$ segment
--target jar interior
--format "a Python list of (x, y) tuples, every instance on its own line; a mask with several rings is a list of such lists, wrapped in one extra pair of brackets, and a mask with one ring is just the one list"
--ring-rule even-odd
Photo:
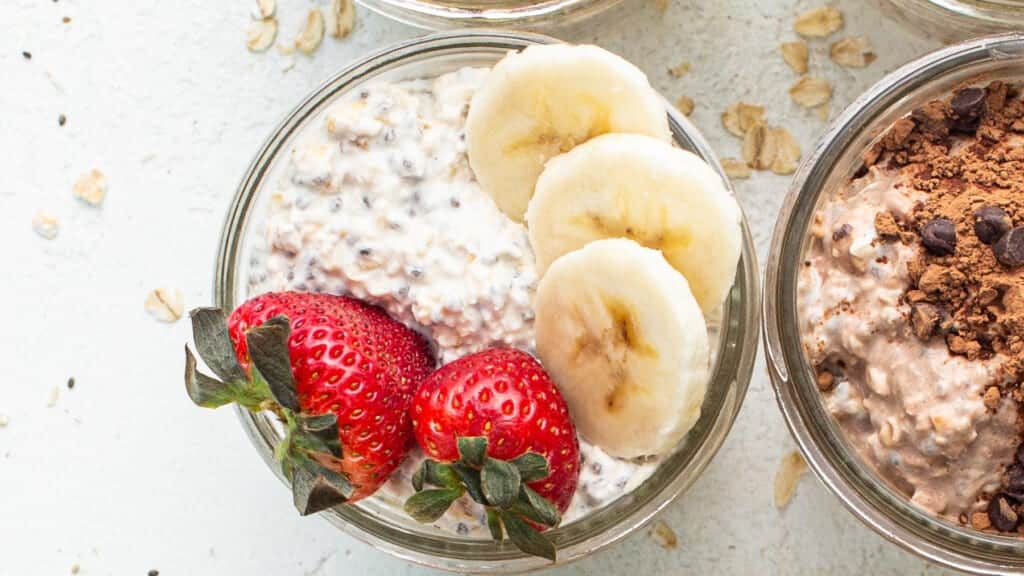
[(832, 127), (800, 189), (800, 196), (785, 224), (785, 232), (778, 249), (780, 254), (798, 254), (802, 257), (781, 259), (776, 296), (785, 364), (780, 373), (790, 385), (800, 418), (808, 424), (814, 446), (835, 470), (837, 478), (825, 473), (825, 480), (855, 512), (859, 504), (853, 503), (834, 484), (847, 483), (859, 497), (886, 519), (871, 518), (882, 527), (899, 526), (920, 539), (922, 548), (938, 551), (953, 551), (969, 558), (978, 558), (1024, 568), (1024, 540), (976, 531), (927, 514), (870, 470), (846, 439), (837, 421), (828, 411), (814, 379), (814, 372), (804, 353), (799, 333), (797, 287), (800, 266), (809, 245), (809, 229), (815, 215), (832, 194), (842, 189), (862, 164), (861, 156), (892, 123), (928, 101), (948, 96), (952, 90), (967, 85), (983, 85), (995, 80), (1022, 81), (1021, 65), (1024, 61), (1024, 48), (1017, 42), (981, 47), (969, 53), (950, 49), (939, 53), (924, 67), (932, 71), (904, 69), (894, 74), (852, 105)]
[[(358, 66), (343, 73), (320, 88), (282, 123), (257, 157), (241, 185), (228, 218), (218, 260), (216, 294), (218, 307), (232, 309), (248, 297), (248, 279), (252, 264), (248, 256), (261, 238), (261, 229), (266, 216), (267, 200), (288, 164), (289, 152), (305, 127), (319, 123), (332, 103), (365, 83), (432, 77), (467, 66), (489, 67), (511, 50), (520, 49), (531, 43), (552, 41), (541, 36), (460, 35), (416, 41), (368, 60), (371, 64)], [(745, 244), (733, 289), (723, 306), (715, 362), (700, 420), (672, 455), (664, 459), (652, 476), (630, 493), (576, 521), (551, 532), (562, 559), (573, 559), (627, 535), (694, 482), (721, 444), (738, 411), (750, 379), (757, 343), (757, 270), (751, 237), (744, 221)], [(543, 565), (541, 560), (525, 556), (510, 544), (461, 538), (415, 522), (401, 511), (371, 499), (349, 506), (340, 506), (324, 514), (330, 522), (398, 556), (455, 570), (508, 571)], [(282, 436), (274, 423), (264, 414), (253, 415), (240, 408), (238, 413), (251, 439), (269, 466), (283, 479), (271, 452)], [(666, 102), (671, 131), (677, 144), (700, 155), (722, 173), (713, 153), (691, 124)], [(416, 555), (448, 559), (439, 564)]]

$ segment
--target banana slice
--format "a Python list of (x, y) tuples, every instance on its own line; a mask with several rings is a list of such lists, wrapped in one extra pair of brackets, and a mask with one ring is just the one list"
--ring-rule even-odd
[(518, 221), (522, 220), (537, 178), (548, 159), (600, 134), (618, 132), (647, 134), (667, 142), (670, 138), (665, 104), (652, 88), (643, 72), (622, 58), (595, 46), (553, 45), (533, 45), (518, 53), (511, 53), (494, 66), (481, 89), (472, 98), (466, 125), (467, 149), (470, 164), (479, 182), (505, 214)]
[(710, 361), (707, 331), (703, 315), (684, 278), (670, 266), (661, 253), (626, 239), (609, 239), (593, 242), (556, 260), (540, 282), (535, 300), (537, 353), (565, 397), (579, 431), (588, 440), (614, 456), (628, 458), (665, 453), (673, 448), (698, 420), (706, 390)]
[(646, 136), (608, 133), (550, 160), (539, 179), (527, 213), (529, 234), (540, 274), (557, 258), (594, 240), (612, 237), (630, 238), (647, 247), (661, 250), (670, 264), (685, 276), (695, 297), (706, 314), (720, 306), (733, 284), (742, 245), (741, 214), (738, 204), (717, 173), (696, 155)]

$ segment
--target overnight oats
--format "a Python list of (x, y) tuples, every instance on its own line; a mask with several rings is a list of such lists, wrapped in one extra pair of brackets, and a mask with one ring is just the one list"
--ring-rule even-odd
[[(717, 172), (697, 156), (673, 145), (663, 102), (637, 67), (595, 46), (537, 45), (509, 54), (492, 68), (465, 67), (438, 76), (367, 84), (333, 102), (292, 141), (286, 167), (268, 194), (265, 214), (254, 225), (261, 235), (249, 258), (248, 300), (228, 315), (216, 309), (197, 310), (193, 317), (197, 352), (221, 380), (198, 373), (190, 352), (186, 379), (193, 401), (210, 408), (232, 401), (252, 411), (272, 414), (282, 439), (274, 453), (304, 515), (369, 498), (377, 509), (396, 510), (436, 532), (471, 539), (508, 540), (525, 553), (554, 560), (556, 551), (542, 531), (580, 520), (638, 488), (681, 446), (701, 415), (719, 337), (717, 319), (734, 282), (744, 240), (739, 207)], [(231, 345), (238, 361), (214, 353)]]
[(932, 101), (894, 123), (864, 155), (864, 167), (845, 187), (827, 199), (816, 215), (798, 286), (801, 335), (823, 399), (847, 439), (868, 466), (921, 509), (936, 516), (981, 530), (1017, 533), (1024, 500), (1024, 451), (1019, 420), (1024, 374), (1024, 212), (1024, 106), (1018, 85), (995, 82), (958, 89), (947, 99)]

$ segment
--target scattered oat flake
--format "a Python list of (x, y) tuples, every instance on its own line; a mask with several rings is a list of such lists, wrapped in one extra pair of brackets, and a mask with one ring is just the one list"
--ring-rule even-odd
[(8, 416), (1, 414), (0, 415), (0, 428), (3, 428), (8, 426), (10, 422), (10, 420)]
[(321, 12), (318, 8), (314, 8), (308, 13), (305, 26), (303, 30), (295, 41), (295, 48), (310, 56), (318, 48), (322, 41), (325, 30), (325, 24), (323, 16)]
[(798, 483), (800, 479), (807, 471), (807, 465), (803, 458), (799, 453), (794, 451), (784, 456), (776, 473), (774, 487), (774, 499), (776, 507), (781, 510), (785, 508), (791, 500), (794, 494)]
[(839, 30), (843, 25), (843, 20), (842, 13), (836, 8), (829, 6), (819, 8), (799, 14), (794, 23), (794, 29), (798, 34), (809, 37), (825, 37)]
[(787, 42), (780, 45), (780, 51), (784, 60), (793, 70), (799, 74), (804, 74), (808, 71), (809, 51), (807, 43), (802, 41)]
[(254, 19), (261, 20), (272, 18), (276, 12), (276, 0), (256, 0), (256, 4), (253, 10), (252, 15)]
[(654, 525), (649, 533), (651, 537), (658, 545), (667, 550), (675, 549), (678, 544), (677, 536), (673, 529), (664, 521), (658, 520)]
[(289, 55), (294, 54), (296, 48), (292, 45), (287, 44), (283, 42), (279, 42), (275, 45), (279, 53), (286, 56)]
[(808, 108), (813, 108), (819, 106), (828, 102), (832, 94), (832, 87), (828, 82), (822, 79), (810, 76), (804, 76), (790, 88), (789, 93), (792, 99), (801, 106)]
[(832, 44), (830, 48), (830, 58), (839, 65), (850, 68), (863, 68), (869, 65), (876, 60), (877, 56), (872, 50), (869, 40), (865, 37), (850, 37), (841, 39)]
[(675, 105), (684, 115), (689, 116), (693, 111), (695, 107), (695, 103), (693, 99), (687, 96), (681, 96), (676, 100)]
[(792, 174), (796, 170), (797, 164), (801, 156), (801, 149), (796, 139), (789, 131), (784, 128), (773, 128), (772, 130), (776, 147), (776, 154), (770, 168), (772, 172), (782, 175)]
[(332, 0), (330, 10), (327, 17), (327, 28), (329, 33), (332, 37), (340, 39), (345, 37), (353, 30), (355, 23), (355, 6), (352, 0)]
[(273, 18), (261, 20), (252, 23), (247, 31), (246, 40), (246, 45), (249, 50), (253, 52), (261, 52), (265, 51), (273, 44), (277, 34), (278, 26), (277, 20)]
[(72, 565), (70, 570), (72, 575), (79, 574), (80, 570), (80, 565), (76, 563)]
[(147, 296), (145, 302), (145, 309), (155, 318), (160, 321), (170, 323), (176, 322), (182, 316), (184, 309), (184, 301), (182, 291), (177, 289), (172, 291), (168, 289), (159, 288), (150, 292)]
[(105, 197), (107, 190), (107, 180), (104, 174), (98, 170), (94, 169), (79, 177), (74, 184), (73, 189), (74, 196), (90, 205), (95, 206), (101, 205)]
[(765, 108), (762, 106), (740, 102), (729, 107), (721, 116), (721, 120), (723, 125), (728, 131), (734, 135), (742, 138), (751, 127), (759, 123), (763, 122)]
[(58, 234), (59, 227), (57, 219), (49, 213), (42, 211), (38, 211), (32, 220), (32, 225), (33, 229), (39, 236), (48, 240), (52, 240), (56, 238)]
[(730, 157), (721, 160), (721, 164), (727, 176), (732, 179), (746, 179), (750, 177), (752, 173), (750, 167), (742, 160)]
[(683, 61), (673, 67), (668, 69), (670, 75), (675, 78), (679, 78), (683, 76), (689, 72), (691, 68), (691, 63), (688, 61)]
[(47, 407), (54, 407), (59, 399), (60, 393), (60, 387), (54, 386), (50, 391), (48, 396), (47, 403)]
[(744, 161), (752, 168), (759, 170), (767, 170), (773, 165), (777, 152), (777, 147), (774, 130), (763, 123), (759, 123), (748, 129), (744, 137), (742, 148)]

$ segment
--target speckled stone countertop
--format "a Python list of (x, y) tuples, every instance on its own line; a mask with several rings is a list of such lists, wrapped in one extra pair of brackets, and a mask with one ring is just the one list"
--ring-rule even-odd
[[(0, 576), (71, 574), (132, 576), (158, 569), (161, 575), (418, 575), (434, 573), (385, 555), (335, 530), (323, 520), (298, 518), (286, 493), (253, 451), (231, 411), (203, 413), (192, 408), (181, 388), (181, 346), (189, 337), (188, 323), (160, 324), (143, 312), (143, 299), (156, 286), (182, 289), (187, 307), (210, 303), (212, 267), (224, 211), (249, 160), (277, 122), (299, 99), (339, 68), (384, 45), (422, 33), (359, 9), (357, 29), (345, 41), (326, 40), (314, 57), (248, 53), (243, 44), (251, 1), (163, 1), (7, 0), (0, 2), (3, 128), (0, 132), (0, 232), (7, 325), (1, 339), (5, 378), (0, 387), (0, 413), (10, 421), (0, 432)], [(678, 536), (678, 547), (666, 551), (645, 530), (599, 554), (550, 574), (940, 574), (862, 526), (809, 474), (789, 506), (781, 512), (773, 503), (773, 479), (781, 458), (794, 448), (760, 361), (741, 414), (729, 439), (700, 481), (660, 517)], [(807, 152), (826, 126), (815, 114), (791, 103), (786, 91), (796, 78), (777, 53), (779, 42), (793, 39), (792, 17), (815, 4), (800, 0), (673, 0), (663, 16), (652, 1), (628, 0), (610, 13), (555, 34), (570, 41), (598, 43), (637, 63), (669, 99), (688, 94), (697, 103), (692, 118), (722, 156), (739, 156), (740, 143), (720, 126), (719, 113), (739, 99), (766, 105), (769, 122), (790, 129)], [(812, 42), (811, 71), (834, 83), (833, 115), (887, 71), (937, 46), (937, 42), (912, 37), (862, 0), (838, 0), (847, 22), (842, 35), (868, 35), (880, 58), (865, 70), (846, 70), (827, 61), (828, 41)], [(736, 185), (763, 259), (789, 177), (758, 173)], [(77, 175), (93, 168), (101, 169), (111, 182), (105, 205), (95, 210), (73, 200), (70, 189)], [(282, 39), (293, 39), (312, 0), (279, 0)], [(34, 235), (30, 220), (42, 208), (60, 219), (60, 235), (50, 242)], [(692, 62), (690, 74), (676, 80), (666, 70), (684, 60)]]

